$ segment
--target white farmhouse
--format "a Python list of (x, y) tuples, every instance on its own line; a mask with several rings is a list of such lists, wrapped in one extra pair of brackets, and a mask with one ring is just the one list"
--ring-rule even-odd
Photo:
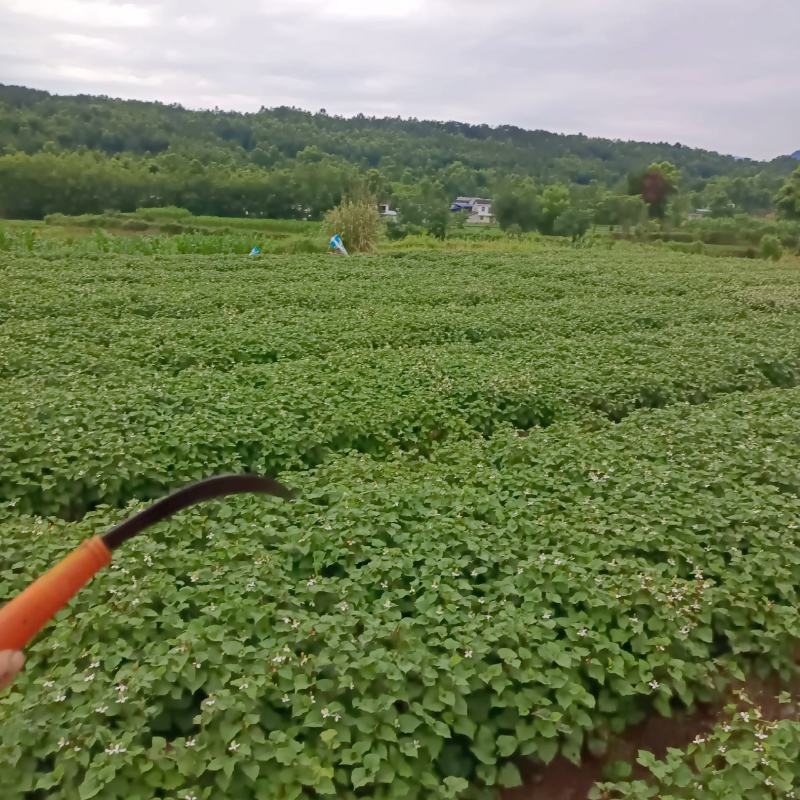
[(451, 211), (455, 212), (468, 211), (470, 212), (469, 216), (466, 221), (470, 224), (489, 224), (495, 221), (492, 211), (492, 200), (475, 197), (458, 197), (451, 206)]

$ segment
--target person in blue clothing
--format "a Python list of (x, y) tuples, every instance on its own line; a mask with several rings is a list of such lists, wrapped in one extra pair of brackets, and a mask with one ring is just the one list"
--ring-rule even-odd
[(331, 254), (348, 256), (349, 254), (345, 247), (340, 234), (335, 234), (330, 240), (329, 245)]

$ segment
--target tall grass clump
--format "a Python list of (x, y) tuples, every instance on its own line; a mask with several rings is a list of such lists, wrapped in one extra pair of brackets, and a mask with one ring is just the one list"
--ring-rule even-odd
[(323, 228), (326, 235), (340, 234), (348, 251), (359, 253), (367, 253), (374, 252), (378, 243), (383, 223), (378, 211), (376, 199), (367, 195), (357, 197), (345, 198), (339, 205), (326, 213), (323, 222)]

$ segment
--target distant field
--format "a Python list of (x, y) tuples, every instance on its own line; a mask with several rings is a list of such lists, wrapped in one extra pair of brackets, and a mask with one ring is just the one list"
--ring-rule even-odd
[[(520, 783), (519, 758), (548, 762), (559, 752), (576, 761), (640, 719), (717, 698), (734, 676), (753, 670), (790, 672), (800, 631), (800, 542), (797, 538), (800, 448), (800, 276), (797, 265), (705, 257), (624, 245), (583, 250), (555, 244), (524, 252), (400, 250), (375, 257), (88, 254), (0, 253), (0, 598), (10, 596), (82, 539), (119, 521), (141, 502), (203, 475), (250, 470), (275, 475), (298, 492), (292, 504), (246, 497), (189, 511), (128, 545), (31, 649), (17, 691), (0, 700), (0, 780), (4, 800), (99, 798), (430, 798), (487, 797)], [(739, 796), (736, 770), (722, 774), (722, 796)], [(797, 760), (785, 756), (780, 768), (797, 780)]]
[(242, 218), (233, 217), (195, 216), (183, 209), (166, 207), (140, 209), (134, 212), (107, 212), (103, 214), (87, 214), (76, 216), (69, 216), (62, 214), (50, 214), (44, 221), (50, 225), (94, 228), (98, 227), (117, 228), (135, 231), (148, 228), (157, 231), (167, 226), (180, 226), (186, 229), (217, 231), (221, 229), (279, 233), (307, 233), (319, 231), (319, 223), (292, 219)]

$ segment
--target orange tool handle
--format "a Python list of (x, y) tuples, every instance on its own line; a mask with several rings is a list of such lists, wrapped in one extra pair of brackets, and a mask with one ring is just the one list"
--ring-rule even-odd
[(83, 542), (67, 556), (0, 609), (0, 650), (18, 650), (26, 646), (49, 621), (97, 572), (111, 562), (111, 552), (100, 537), (96, 536)]

